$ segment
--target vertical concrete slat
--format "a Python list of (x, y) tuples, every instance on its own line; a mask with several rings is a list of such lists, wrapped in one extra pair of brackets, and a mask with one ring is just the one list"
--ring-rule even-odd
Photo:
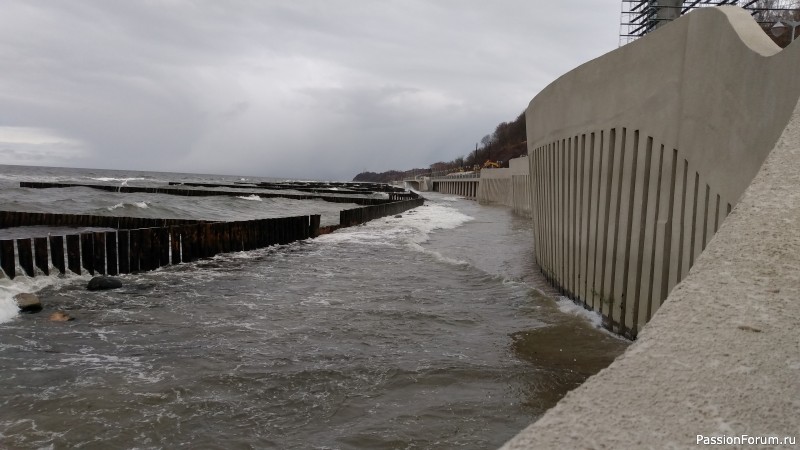
[(634, 319), (634, 332), (638, 335), (644, 325), (649, 320), (652, 309), (653, 278), (655, 273), (655, 261), (658, 224), (658, 220), (662, 207), (662, 194), (660, 189), (664, 175), (664, 161), (665, 153), (663, 144), (657, 149), (652, 137), (648, 137), (648, 143), (651, 153), (650, 176), (647, 191), (648, 200), (643, 225), (645, 229), (643, 234), (644, 246), (639, 245), (643, 249), (640, 255), (640, 265), (641, 275), (635, 289), (640, 299), (637, 313)]
[(579, 253), (577, 261), (578, 267), (578, 281), (577, 294), (582, 301), (584, 306), (588, 306), (588, 294), (586, 290), (586, 281), (587, 277), (586, 262), (588, 258), (588, 211), (590, 202), (589, 197), (590, 173), (591, 169), (590, 156), (587, 150), (587, 136), (584, 132), (581, 136), (579, 155), (579, 179), (580, 183), (579, 190), (579, 214), (577, 235), (579, 244)]
[(633, 196), (632, 211), (629, 223), (630, 244), (626, 254), (628, 259), (626, 263), (623, 296), (626, 300), (625, 313), (625, 324), (631, 337), (635, 337), (638, 331), (638, 318), (640, 309), (646, 310), (647, 296), (641, 296), (641, 285), (644, 272), (644, 257), (645, 249), (649, 250), (649, 245), (647, 229), (647, 219), (648, 209), (652, 209), (651, 198), (651, 188), (653, 149), (653, 141), (651, 137), (641, 135), (637, 129), (636, 136), (638, 143), (638, 162), (636, 166), (635, 191)]
[(597, 131), (590, 133), (590, 140), (588, 149), (589, 157), (589, 164), (588, 169), (589, 175), (587, 196), (588, 198), (588, 205), (586, 225), (586, 233), (587, 251), (585, 275), (585, 289), (587, 305), (595, 310), (595, 288), (594, 283), (596, 244), (596, 231), (599, 220), (597, 216), (600, 190), (600, 170), (599, 168), (601, 155), (597, 140), (598, 135)]
[(662, 204), (659, 213), (655, 247), (653, 276), (651, 296), (650, 317), (660, 306), (669, 291), (669, 273), (672, 259), (672, 242), (673, 234), (676, 184), (678, 179), (678, 168), (679, 162), (677, 149), (668, 150), (664, 148), (664, 164), (661, 188)]
[(611, 280), (612, 286), (609, 290), (612, 296), (613, 304), (611, 318), (619, 325), (615, 330), (620, 333), (625, 333), (625, 320), (627, 303), (627, 298), (624, 297), (626, 288), (625, 284), (626, 270), (629, 262), (630, 236), (634, 205), (632, 204), (635, 191), (635, 178), (639, 146), (637, 130), (630, 134), (626, 128), (622, 129), (621, 152), (619, 189), (617, 193), (617, 209), (616, 230), (614, 246), (614, 258), (612, 262), (612, 275)]
[(579, 279), (578, 268), (580, 250), (579, 233), (578, 235), (580, 221), (579, 214), (581, 206), (579, 203), (579, 192), (581, 188), (581, 180), (578, 175), (579, 159), (579, 136), (575, 135), (572, 148), (571, 185), (571, 216), (570, 231), (572, 246), (572, 250), (570, 254), (571, 263), (570, 268), (571, 274), (570, 279), (571, 289), (571, 295), (574, 300), (579, 300), (580, 296), (578, 290)]
[(613, 128), (609, 131), (608, 140), (608, 152), (606, 173), (604, 179), (605, 199), (603, 220), (602, 245), (601, 259), (598, 263), (600, 271), (601, 283), (600, 295), (602, 304), (599, 311), (604, 318), (611, 320), (611, 308), (613, 304), (613, 297), (611, 277), (614, 256), (614, 245), (616, 234), (617, 193), (619, 189), (621, 144), (618, 149), (617, 130)]
[(561, 150), (564, 154), (563, 162), (563, 204), (564, 212), (562, 216), (563, 224), (563, 241), (564, 245), (563, 260), (564, 271), (561, 283), (565, 293), (568, 297), (572, 298), (571, 268), (572, 258), (572, 192), (573, 188), (572, 171), (572, 137), (566, 139), (564, 148)]

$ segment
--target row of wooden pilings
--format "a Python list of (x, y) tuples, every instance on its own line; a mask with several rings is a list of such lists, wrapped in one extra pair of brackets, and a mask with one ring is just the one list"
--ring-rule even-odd
[(479, 183), (479, 178), (464, 178), (466, 179), (450, 180), (434, 180), (434, 190), (441, 193), (461, 196), (471, 198), (476, 198), (478, 193)]
[[(314, 194), (301, 194), (258, 192), (228, 191), (201, 189), (183, 189), (176, 187), (117, 186), (96, 184), (64, 183), (39, 182), (20, 182), (20, 187), (25, 188), (47, 189), (52, 188), (90, 188), (109, 192), (126, 193), (137, 193), (164, 194), (182, 196), (229, 196), (256, 195), (262, 198), (287, 198), (297, 200), (312, 200), (316, 199), (336, 203), (352, 203), (360, 205), (372, 205), (381, 204), (387, 201), (383, 198), (341, 196)], [(229, 187), (227, 186), (206, 184), (202, 187)]]
[(20, 273), (28, 276), (49, 275), (52, 269), (62, 274), (66, 272), (115, 275), (148, 271), (164, 266), (190, 262), (224, 253), (250, 250), (312, 238), (341, 227), (353, 226), (381, 217), (400, 213), (423, 204), (421, 197), (340, 211), (340, 226), (320, 228), (320, 215), (299, 216), (227, 222), (211, 222), (170, 219), (146, 219), (140, 218), (0, 211), (0, 228), (39, 225), (114, 228), (108, 231), (89, 232), (54, 236), (0, 240), (0, 267), (7, 278), (13, 279)]

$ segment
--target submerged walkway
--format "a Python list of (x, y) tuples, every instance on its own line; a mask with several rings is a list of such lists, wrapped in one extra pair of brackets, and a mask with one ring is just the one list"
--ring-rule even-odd
[(780, 445), (784, 437), (800, 437), (800, 238), (800, 108), (796, 107), (788, 126), (747, 191), (682, 283), (676, 287), (633, 345), (610, 366), (567, 395), (559, 404), (505, 445), (504, 449), (543, 448), (692, 448), (706, 437), (741, 439), (745, 448), (752, 438), (772, 436), (782, 440), (768, 448), (794, 447)]

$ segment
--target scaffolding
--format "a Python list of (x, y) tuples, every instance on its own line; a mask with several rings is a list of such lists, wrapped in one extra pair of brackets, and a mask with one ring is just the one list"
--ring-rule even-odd
[(698, 8), (726, 5), (734, 5), (750, 11), (757, 22), (766, 30), (770, 28), (780, 20), (797, 20), (800, 0), (686, 0), (682, 1), (668, 0), (622, 0), (619, 46), (621, 46), (641, 37), (669, 21)]

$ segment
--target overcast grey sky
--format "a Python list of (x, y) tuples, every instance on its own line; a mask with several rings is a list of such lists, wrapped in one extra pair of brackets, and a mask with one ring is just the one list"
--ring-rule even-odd
[(16, 164), (149, 170), (347, 180), (359, 172), (422, 167), (465, 154), (500, 122), (515, 119), (537, 92), (566, 71), (616, 48), (618, 40), (620, 0), (446, 0), (273, 0), (194, 1), (184, 0), (126, 0), (24, 1), (0, 0), (0, 164)]

